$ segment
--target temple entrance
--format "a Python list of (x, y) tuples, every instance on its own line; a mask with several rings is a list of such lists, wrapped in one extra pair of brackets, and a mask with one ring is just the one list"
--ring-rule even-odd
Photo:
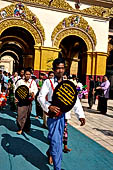
[(29, 67), (33, 67), (34, 65), (34, 48), (35, 42), (32, 36), (26, 29), (19, 27), (9, 27), (9, 28), (2, 32), (0, 39), (1, 44), (0, 53), (1, 54), (0, 57), (1, 59), (6, 56), (13, 58), (13, 70), (11, 71), (17, 71), (22, 68), (25, 68), (29, 66)]
[(80, 37), (72, 35), (69, 36), (64, 38), (61, 42), (59, 48), (61, 48), (62, 53), (64, 58), (65, 58), (66, 62), (66, 71), (68, 74), (72, 74), (76, 75), (81, 79), (84, 81), (85, 80), (83, 80), (86, 75), (87, 58), (87, 47), (84, 41)]

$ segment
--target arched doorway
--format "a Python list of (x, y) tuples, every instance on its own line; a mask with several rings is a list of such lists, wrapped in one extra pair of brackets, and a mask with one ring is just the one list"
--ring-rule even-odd
[[(94, 71), (96, 67), (95, 56), (94, 52), (97, 41), (96, 39), (96, 35), (93, 29), (85, 19), (80, 15), (72, 15), (67, 18), (64, 18), (54, 29), (51, 36), (52, 44), (53, 47), (61, 48), (63, 53), (64, 53), (65, 50), (69, 54), (67, 58), (68, 62), (67, 60), (68, 65), (67, 72), (69, 73), (78, 75), (84, 84), (88, 84), (89, 82), (88, 76), (90, 75), (94, 75), (95, 74)], [(68, 69), (69, 67), (70, 64), (71, 66), (70, 70)], [(71, 51), (71, 56), (70, 54), (69, 50), (70, 51)]]
[(1, 56), (5, 56), (6, 55), (10, 56), (15, 59), (14, 60), (15, 64), (14, 69), (17, 69), (22, 66), (25, 67), (29, 66), (34, 68), (34, 70), (36, 69), (36, 65), (38, 65), (38, 69), (39, 69), (40, 61), (38, 56), (37, 51), (38, 46), (44, 45), (45, 35), (44, 29), (36, 15), (24, 4), (20, 2), (16, 2), (18, 3), (13, 3), (10, 5), (5, 7), (0, 10), (0, 14), (1, 13), (6, 15), (1, 15), (0, 22), (0, 43), (1, 51), (0, 49)]
[(34, 63), (34, 47), (35, 43), (34, 39), (30, 33), (25, 29), (20, 27), (16, 27), (10, 27), (3, 31), (1, 35), (0, 40), (2, 43), (0, 51), (1, 55), (1, 57), (6, 56), (11, 56), (14, 60), (13, 71), (21, 69), (22, 67), (26, 67), (29, 66), (33, 67)]
[(59, 48), (61, 48), (62, 53), (64, 58), (65, 58), (67, 64), (66, 68), (66, 72), (69, 74), (73, 74), (77, 75), (80, 79), (82, 78), (83, 80), (83, 78), (86, 73), (87, 57), (85, 57), (87, 51), (87, 47), (83, 39), (79, 37), (74, 35), (72, 35), (65, 37), (61, 42)]

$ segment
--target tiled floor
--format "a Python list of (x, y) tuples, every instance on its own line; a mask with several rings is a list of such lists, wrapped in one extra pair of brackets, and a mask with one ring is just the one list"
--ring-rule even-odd
[(113, 153), (113, 100), (108, 100), (108, 108), (107, 115), (98, 114), (100, 113), (97, 110), (97, 102), (98, 102), (97, 100), (95, 105), (93, 105), (92, 109), (87, 109), (88, 106), (87, 99), (82, 99), (82, 106), (84, 107), (86, 118), (86, 125), (82, 127), (81, 127), (79, 122), (75, 116), (73, 112), (71, 113), (72, 117), (69, 121), (70, 124), (81, 132), (85, 134), (87, 136), (103, 146), (104, 147)]

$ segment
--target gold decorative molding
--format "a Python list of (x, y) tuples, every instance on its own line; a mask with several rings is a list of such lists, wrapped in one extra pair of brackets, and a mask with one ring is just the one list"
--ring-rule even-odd
[(77, 36), (83, 39), (87, 46), (87, 50), (90, 51), (92, 51), (94, 49), (94, 45), (92, 41), (91, 43), (91, 40), (85, 33), (80, 30), (75, 29), (71, 28), (63, 30), (62, 29), (62, 33), (61, 31), (55, 39), (53, 43), (53, 46), (58, 47), (59, 47), (60, 43), (64, 38), (68, 36), (73, 35)]
[[(53, 0), (50, 4), (50, 0), (22, 0), (22, 3), (30, 4), (37, 7), (37, 5), (44, 7), (47, 9), (48, 7), (48, 10), (50, 6), (52, 10), (52, 7), (58, 9), (62, 10), (66, 10), (73, 13), (73, 12), (80, 13), (82, 15), (86, 15), (95, 16), (103, 18), (109, 17), (112, 13), (113, 15), (113, 8), (109, 9), (111, 8), (107, 8), (99, 6), (92, 6), (88, 8), (82, 10), (74, 8), (67, 2), (65, 1), (67, 0)], [(13, 2), (17, 0), (9, 0)]]
[[(2, 22), (5, 23), (5, 26), (7, 25), (8, 27), (7, 21), (5, 22), (6, 18), (8, 20), (10, 17), (10, 21), (8, 21), (8, 22), (10, 25), (11, 27), (11, 22), (14, 26), (15, 23), (17, 27), (18, 24), (18, 27), (21, 26), (24, 28), (26, 28), (28, 31), (30, 28), (30, 33), (33, 29), (34, 33), (33, 32), (31, 33), (35, 36), (33, 37), (37, 37), (37, 35), (35, 34), (40, 34), (41, 39), (43, 39), (40, 41), (44, 41), (45, 39), (45, 34), (44, 29), (41, 24), (39, 20), (24, 4), (22, 4), (23, 6), (23, 13), (21, 13), (25, 15), (15, 16), (14, 13), (15, 8), (16, 10), (16, 5), (20, 4), (19, 3), (15, 3), (13, 4), (12, 4), (6, 7), (1, 9), (0, 12), (1, 16), (0, 14), (0, 25)], [(1, 25), (3, 29), (5, 27), (3, 26)], [(35, 39), (37, 43), (38, 40)], [(2, 32), (1, 29), (0, 32)], [(11, 20), (12, 18), (12, 21)], [(37, 32), (38, 30), (38, 33)]]
[(108, 47), (108, 52), (107, 52), (109, 57), (110, 53), (113, 49), (113, 44), (111, 43), (110, 42), (112, 38), (109, 38)]
[(90, 15), (94, 15), (100, 17), (109, 17), (111, 13), (111, 9), (98, 6), (92, 6), (89, 8), (87, 8), (79, 11), (82, 12), (84, 14)]
[(64, 0), (53, 0), (53, 3), (52, 1), (50, 6), (50, 0), (24, 0), (21, 2), (32, 3), (39, 4), (40, 5), (49, 6), (62, 9), (69, 10), (75, 10)]
[[(52, 38), (53, 46), (54, 46), (58, 47), (62, 39), (66, 37), (67, 36), (71, 35), (75, 35), (80, 37), (86, 42), (88, 43), (86, 43), (88, 47), (89, 50), (91, 47), (91, 46), (95, 46), (96, 44), (96, 36), (92, 28), (93, 27), (90, 27), (87, 21), (83, 19), (80, 15), (73, 15), (63, 20), (57, 25), (52, 33), (51, 40)], [(93, 50), (94, 48), (94, 47), (92, 48)]]
[(113, 6), (110, 10), (110, 14), (113, 15)]
[[(54, 7), (67, 10), (73, 10), (72, 6), (71, 6), (64, 0), (53, 0), (53, 2), (51, 4), (52, 7)], [(45, 1), (46, 1), (47, 0), (45, 0)], [(49, 1), (50, 1), (51, 0), (49, 0)]]
[(36, 45), (37, 44), (42, 44), (42, 40), (40, 35), (36, 29), (28, 22), (25, 20), (10, 18), (11, 19), (4, 20), (1, 22), (0, 23), (0, 33), (1, 35), (3, 31), (11, 27), (21, 27), (25, 29), (30, 32), (34, 39)]

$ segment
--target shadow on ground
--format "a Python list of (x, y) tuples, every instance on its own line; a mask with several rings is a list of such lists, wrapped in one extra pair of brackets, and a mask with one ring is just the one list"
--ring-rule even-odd
[(109, 130), (105, 130), (96, 128), (92, 128), (94, 129), (98, 131), (99, 131), (105, 135), (109, 136), (113, 136), (113, 131)]
[(0, 117), (0, 126), (3, 126), (7, 128), (8, 130), (16, 132), (18, 129), (16, 123), (17, 122), (11, 119), (4, 118)]
[(10, 109), (9, 105), (5, 105), (7, 106), (0, 110), (1, 115), (2, 114), (6, 114), (16, 119), (17, 115), (17, 113), (11, 110)]
[(93, 109), (89, 109), (88, 107), (84, 106), (83, 105), (83, 110), (87, 112), (95, 114), (99, 114), (99, 111), (97, 111)]
[[(83, 106), (83, 110), (89, 113), (94, 114), (101, 114), (100, 111), (99, 111), (92, 109), (87, 108), (89, 107)], [(113, 118), (113, 115), (110, 115), (108, 110), (107, 113), (103, 115), (105, 116)], [(108, 105), (108, 108), (110, 111), (109, 107)]]
[(41, 170), (49, 170), (48, 166), (47, 165), (47, 157), (36, 147), (31, 143), (21, 138), (17, 137), (12, 137), (11, 135), (7, 134), (2, 134), (3, 139), (2, 137), (1, 145), (6, 152), (13, 155), (14, 158), (15, 156), (19, 155), (23, 156), (25, 160), (29, 162), (33, 165)]
[(112, 111), (113, 111), (113, 107), (112, 106), (108, 106), (107, 108)]
[[(9, 130), (15, 132), (17, 132), (18, 129), (15, 121), (10, 119), (2, 118), (0, 116), (0, 126), (4, 126), (5, 127)], [(44, 134), (43, 130), (40, 130), (31, 128), (29, 133), (28, 134), (28, 135), (41, 141), (48, 144), (47, 136), (46, 138), (44, 135)], [(28, 140), (29, 140), (24, 133), (23, 136)]]

